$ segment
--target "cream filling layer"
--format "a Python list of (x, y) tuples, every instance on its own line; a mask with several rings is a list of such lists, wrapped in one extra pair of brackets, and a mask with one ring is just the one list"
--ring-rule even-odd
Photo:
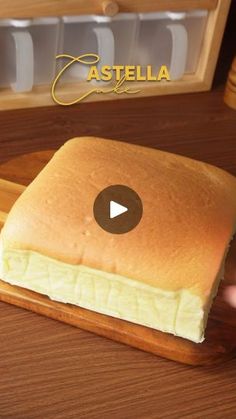
[(6, 250), (1, 247), (0, 264), (0, 275), (1, 279), (11, 284), (26, 288), (48, 296), (53, 300), (72, 304), (104, 314), (183, 337), (196, 342), (202, 342), (204, 338), (205, 319), (202, 299), (187, 289), (183, 289), (173, 292), (147, 285), (126, 277), (90, 268), (83, 265), (73, 265), (64, 263), (32, 251), (18, 250)]

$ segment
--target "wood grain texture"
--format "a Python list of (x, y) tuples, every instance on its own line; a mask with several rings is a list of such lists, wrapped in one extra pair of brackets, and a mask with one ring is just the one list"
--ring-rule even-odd
[[(140, 90), (140, 92), (132, 95), (134, 99), (152, 96), (156, 96), (182, 93), (197, 92), (205, 91), (210, 89), (210, 84), (206, 82), (197, 75), (193, 74), (194, 75), (184, 75), (182, 79), (171, 82), (164, 81), (160, 82), (132, 82), (132, 85), (127, 83), (127, 87), (130, 87), (134, 90)], [(51, 91), (51, 87), (47, 85), (43, 85), (41, 86), (35, 86), (31, 92), (25, 93), (15, 93), (10, 89), (1, 89), (0, 92), (1, 96), (0, 111), (16, 109), (50, 106), (57, 106), (52, 98)], [(59, 100), (68, 103), (77, 99), (89, 91), (87, 82), (80, 81), (82, 82), (63, 84), (56, 89), (56, 95)], [(83, 102), (99, 102), (115, 100), (130, 100), (131, 95), (123, 94), (110, 93), (108, 94), (94, 94), (87, 97)], [(216, 59), (220, 45), (220, 43), (213, 52)], [(208, 60), (210, 50), (204, 50), (204, 55)], [(211, 80), (213, 76), (213, 68), (211, 65)]]
[(0, 228), (2, 227), (6, 219), (7, 215), (7, 214), (16, 200), (19, 195), (24, 191), (25, 187), (16, 183), (11, 182), (3, 179), (0, 179)]
[[(223, 361), (236, 355), (236, 317), (232, 319), (233, 310), (228, 307), (219, 296), (214, 303), (207, 329), (205, 341), (201, 344), (196, 344), (192, 342), (142, 326), (103, 315), (78, 307), (68, 304), (63, 304), (52, 301), (47, 297), (18, 287), (14, 287), (0, 280), (0, 301), (6, 302), (32, 311), (100, 335), (129, 345), (166, 358), (191, 365), (208, 365)], [(9, 204), (13, 205), (14, 202), (24, 189), (21, 185), (0, 179), (0, 225), (3, 225), (6, 217), (6, 213), (1, 213), (1, 210), (10, 211)], [(43, 152), (39, 153), (33, 153), (23, 156), (9, 162), (13, 172), (16, 172), (16, 167), (19, 167), (22, 159), (26, 167), (33, 167), (37, 166), (39, 161), (45, 161), (45, 155), (49, 154)], [(30, 173), (29, 171), (29, 180), (32, 181), (35, 176), (35, 169)]]
[(218, 297), (210, 319), (206, 335), (206, 341), (200, 345), (166, 334), (144, 327), (110, 317), (95, 313), (91, 311), (67, 304), (56, 303), (44, 296), (16, 287), (11, 286), (0, 280), (0, 300), (4, 302), (12, 304), (65, 323), (78, 327), (108, 338), (163, 357), (191, 365), (209, 365), (224, 361), (235, 356), (236, 342), (236, 317), (232, 317), (233, 308), (231, 309)]
[(48, 317), (96, 334), (114, 340), (168, 359), (191, 365), (210, 365), (222, 362), (234, 357), (236, 352), (236, 317), (233, 310), (219, 297), (215, 301), (208, 324), (205, 341), (201, 344), (196, 344), (187, 340), (180, 338), (145, 327), (103, 315), (78, 307), (68, 304), (57, 303), (44, 296), (0, 281), (0, 301), (15, 305)]
[[(157, 98), (145, 98), (141, 100), (116, 101), (102, 104), (95, 103), (85, 104), (65, 109), (61, 107), (37, 109), (0, 112), (0, 125), (1, 129), (0, 142), (0, 163), (18, 155), (47, 148), (57, 148), (70, 138), (76, 136), (91, 135), (124, 140), (136, 144), (141, 144), (184, 155), (218, 165), (236, 175), (235, 165), (236, 157), (235, 140), (236, 124), (235, 112), (226, 106), (223, 102), (223, 88), (217, 88), (212, 92), (201, 94), (194, 94)], [(4, 175), (0, 174), (2, 178), (18, 181), (12, 174), (9, 178), (4, 171)], [(23, 183), (24, 174), (27, 170), (26, 166), (20, 177), (19, 183)]]
[[(31, 0), (11, 0), (10, 2), (6, 0), (0, 0), (0, 18), (24, 18), (44, 16), (58, 16), (84, 14), (103, 14), (103, 0), (52, 0), (36, 0), (32, 2)], [(168, 10), (179, 11), (183, 10), (202, 9), (206, 9), (211, 10), (216, 8), (218, 1), (225, 1), (223, 0), (159, 0), (149, 0), (145, 1), (141, 0), (117, 0), (118, 7), (120, 12), (140, 12)]]
[(224, 0), (222, 1), (218, 1), (217, 7), (215, 11), (210, 13), (208, 19), (204, 41), (202, 45), (198, 68), (196, 74), (199, 78), (206, 86), (205, 90), (210, 89), (212, 84), (216, 64), (221, 44), (222, 39), (224, 32), (225, 25), (229, 10), (231, 2), (231, 0)]
[[(164, 354), (172, 358), (183, 361), (189, 362), (189, 356), (188, 351), (195, 352), (190, 362), (202, 363), (205, 364), (214, 362), (219, 359), (219, 355), (224, 359), (232, 355), (231, 350), (236, 346), (236, 335), (235, 331), (236, 321), (235, 311), (226, 306), (221, 297), (223, 286), (214, 305), (212, 312), (207, 335), (207, 340), (203, 345), (196, 345), (186, 341), (158, 332), (154, 332), (140, 326), (133, 326), (132, 324), (96, 314), (83, 309), (79, 309), (69, 305), (63, 305), (59, 303), (51, 302), (48, 298), (39, 296), (29, 291), (21, 290), (0, 282), (1, 299), (28, 309), (32, 309), (41, 314), (46, 314), (53, 318), (69, 323), (73, 325), (78, 325), (78, 317), (81, 328), (97, 332), (102, 335), (111, 337), (115, 340), (124, 342), (155, 353)], [(19, 157), (4, 164), (0, 168), (0, 174), (18, 181), (20, 179), (27, 185), (32, 179), (43, 167), (48, 160), (53, 154), (54, 150), (48, 150), (50, 151), (34, 153), (30, 156)], [(3, 207), (8, 207), (22, 190), (21, 186), (15, 186), (10, 182), (0, 181), (4, 194), (0, 199), (2, 205), (4, 198), (9, 203)], [(29, 406), (29, 418), (38, 417), (34, 405), (30, 403), (26, 405)], [(91, 418), (96, 417), (96, 413), (86, 409), (85, 417)], [(235, 251), (231, 256), (231, 261), (235, 268)], [(89, 346), (91, 352), (90, 356), (94, 357), (94, 351), (93, 346)], [(37, 317), (33, 322), (41, 322), (41, 318)], [(51, 356), (54, 356), (54, 350), (50, 349)], [(24, 407), (23, 408), (22, 412), (28, 417)], [(11, 408), (10, 412), (19, 412)], [(41, 301), (41, 304), (35, 304), (36, 301)], [(223, 318), (226, 322), (227, 326), (222, 322)], [(159, 345), (155, 346), (157, 340), (159, 340)], [(9, 187), (9, 197), (6, 195)], [(0, 413), (1, 411), (1, 396), (0, 398)], [(108, 409), (106, 418), (110, 414)], [(66, 371), (63, 368), (63, 377)], [(200, 351), (200, 346), (205, 349)], [(32, 301), (34, 301), (34, 307), (32, 307)], [(116, 412), (118, 419), (120, 414)], [(70, 328), (67, 333), (71, 334)], [(64, 418), (57, 413), (58, 417)], [(23, 353), (20, 357), (24, 359)], [(44, 332), (46, 337), (48, 332)], [(28, 343), (28, 338), (24, 337)], [(0, 380), (0, 390), (1, 388), (1, 378)], [(179, 417), (173, 415), (169, 417)], [(105, 339), (104, 344), (108, 343)], [(56, 340), (54, 345), (57, 347)], [(203, 405), (204, 412), (206, 407)], [(4, 324), (4, 315), (2, 324)], [(53, 418), (53, 409), (51, 413)], [(156, 362), (160, 362), (158, 358)], [(174, 347), (174, 354), (172, 351)], [(166, 353), (167, 348), (169, 352)]]
[(102, 2), (102, 6), (103, 14), (106, 16), (112, 17), (115, 16), (119, 11), (119, 6), (117, 2), (112, 0), (105, 0)]
[(24, 186), (19, 184), (8, 181), (4, 179), (0, 179), (0, 203), (1, 201), (0, 207), (1, 211), (8, 212), (17, 198), (24, 190)]
[[(231, 0), (192, 0), (188, 1), (184, 0), (173, 1), (159, 0), (158, 2), (151, 0), (146, 2), (129, 0), (119, 0), (119, 3), (92, 0), (85, 2), (64, 1), (48, 0), (33, 3), (28, 0), (12, 2), (10, 7), (4, 0), (0, 0), (0, 17), (4, 10), (4, 4), (9, 13), (13, 6), (15, 13), (18, 9), (21, 14), (26, 9), (30, 16), (41, 16), (48, 11), (49, 16), (52, 8), (54, 14), (58, 9), (57, 15), (69, 14), (68, 10), (70, 9), (72, 15), (77, 9), (77, 14), (84, 13), (94, 13), (98, 9), (97, 13), (101, 13), (107, 4), (111, 6), (111, 9), (126, 11), (141, 12), (161, 10), (190, 10), (196, 8), (210, 10), (196, 73), (184, 75), (180, 80), (173, 81), (169, 83), (163, 80), (161, 83), (153, 82), (136, 82), (132, 83), (132, 89), (140, 91), (139, 93), (135, 94), (135, 98), (149, 96), (155, 96), (182, 93), (208, 91), (211, 87), (215, 68), (218, 56), (230, 5)], [(47, 85), (33, 87), (32, 92), (20, 93), (15, 93), (9, 88), (0, 90), (1, 97), (0, 110), (5, 110), (49, 106), (55, 105), (51, 92), (51, 86)], [(82, 81), (78, 83), (69, 83), (57, 87), (55, 94), (58, 99), (64, 103), (69, 103), (77, 99), (88, 92), (88, 88), (87, 83)], [(86, 102), (95, 101), (106, 101), (131, 98), (131, 95), (110, 93), (111, 94), (93, 94), (88, 96), (85, 100)]]
[[(0, 303), (0, 417), (4, 419), (68, 419), (72, 418), (101, 419), (236, 419), (236, 358), (217, 366), (201, 367), (185, 366), (129, 347), (10, 305)], [(96, 135), (126, 140), (132, 143), (148, 145), (216, 164), (236, 175), (236, 123), (235, 112), (223, 103), (224, 84), (235, 52), (235, 32), (236, 4), (233, 0), (230, 19), (217, 68), (213, 92), (112, 102), (83, 104), (70, 108), (51, 107), (39, 109), (0, 112), (0, 162), (5, 161), (20, 154), (47, 149), (57, 148), (70, 137), (81, 135)], [(27, 166), (18, 180), (8, 164), (3, 171), (9, 180), (27, 184)]]

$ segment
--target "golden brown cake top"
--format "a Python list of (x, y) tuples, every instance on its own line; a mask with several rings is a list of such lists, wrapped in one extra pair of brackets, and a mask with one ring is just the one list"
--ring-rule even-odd
[[(89, 137), (71, 139), (63, 146), (17, 201), (10, 213), (2, 233), (3, 247), (11, 249), (28, 249), (70, 264), (81, 264), (104, 271), (115, 273), (164, 289), (175, 291), (186, 287), (199, 295), (205, 300), (210, 294), (227, 247), (236, 223), (236, 179), (222, 170), (207, 164), (177, 155), (157, 150), (115, 141)], [(109, 185), (125, 185), (135, 190), (143, 201), (143, 217), (135, 229), (125, 234), (115, 235), (104, 231), (96, 222), (93, 215), (93, 204), (99, 192)]]

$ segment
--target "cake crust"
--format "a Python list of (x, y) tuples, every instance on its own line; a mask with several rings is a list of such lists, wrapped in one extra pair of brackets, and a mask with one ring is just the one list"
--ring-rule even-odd
[[(121, 275), (161, 289), (175, 291), (186, 289), (201, 297), (203, 304), (207, 301), (214, 287), (216, 278), (219, 272), (225, 252), (236, 225), (236, 180), (233, 176), (214, 166), (170, 153), (116, 141), (89, 137), (71, 139), (57, 152), (49, 163), (25, 191), (13, 207), (2, 231), (1, 237), (3, 249), (29, 250), (72, 265), (84, 265), (98, 270)], [(109, 186), (123, 184), (135, 190), (142, 199), (143, 207), (143, 218), (135, 229), (125, 234), (113, 235), (101, 229), (93, 218), (93, 204), (99, 192)]]

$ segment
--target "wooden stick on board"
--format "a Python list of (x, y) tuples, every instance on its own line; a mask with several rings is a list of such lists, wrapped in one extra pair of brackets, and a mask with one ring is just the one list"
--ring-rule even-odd
[(2, 228), (5, 222), (7, 217), (7, 213), (6, 213), (2, 211), (0, 211), (0, 229)]
[(1, 229), (6, 220), (7, 216), (8, 213), (13, 205), (17, 199), (25, 189), (25, 186), (2, 179), (0, 179), (0, 227)]

